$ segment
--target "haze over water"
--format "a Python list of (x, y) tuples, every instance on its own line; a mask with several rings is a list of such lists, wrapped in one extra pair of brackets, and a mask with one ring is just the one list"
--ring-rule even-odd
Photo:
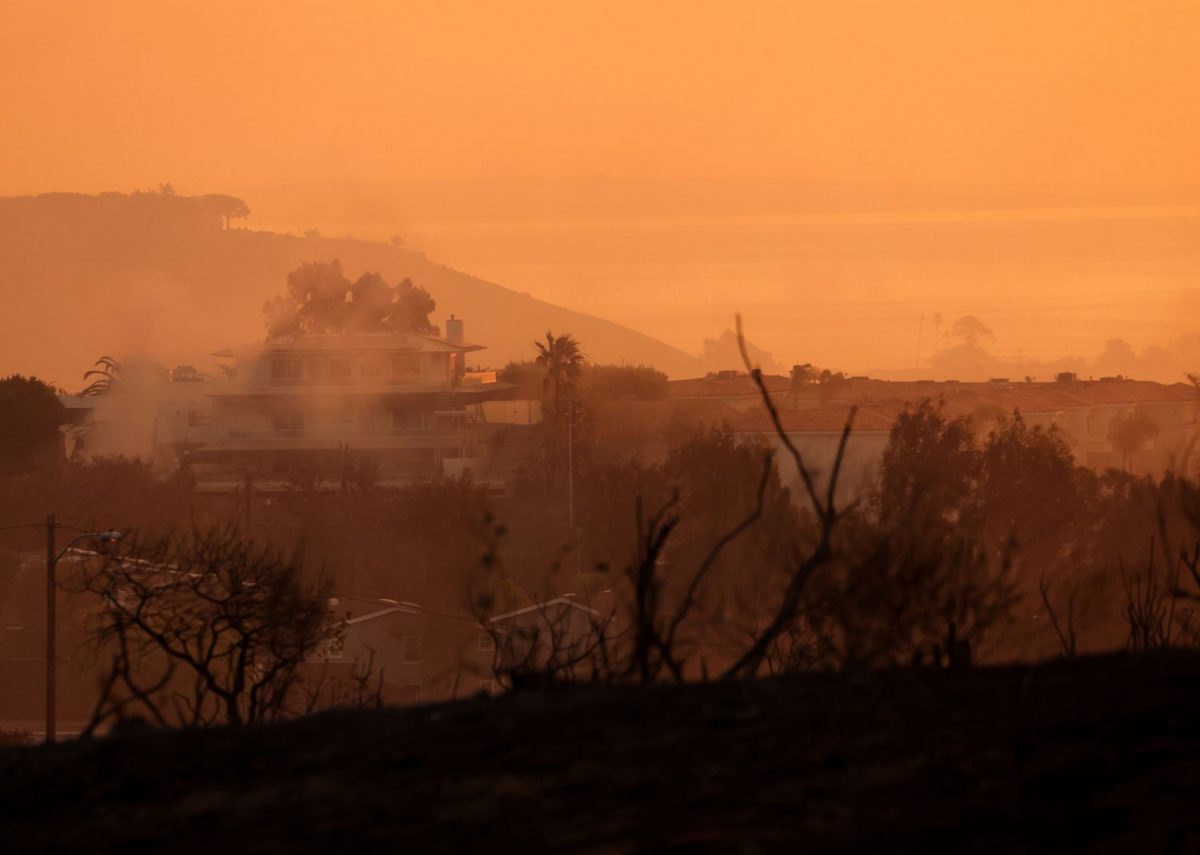
[[(755, 341), (783, 363), (810, 362), (855, 371), (915, 369), (926, 366), (935, 346), (945, 349), (948, 324), (963, 314), (978, 315), (996, 332), (995, 353), (1014, 362), (1097, 355), (1109, 338), (1121, 337), (1138, 351), (1195, 329), (1200, 299), (1200, 206), (1129, 206), (773, 215), (648, 217), (480, 222), (327, 223), (321, 231), (384, 238), (401, 230), (407, 244), (444, 263), (541, 298), (618, 321), (693, 353), (731, 324), (734, 313), (742, 312)], [(944, 318), (935, 340), (934, 315)]]

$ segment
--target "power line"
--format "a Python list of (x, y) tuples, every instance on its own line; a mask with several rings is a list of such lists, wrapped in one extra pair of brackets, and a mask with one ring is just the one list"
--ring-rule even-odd
[[(0, 526), (0, 532), (27, 529), (43, 529), (47, 526), (45, 522), (36, 522), (38, 523), (20, 524), (5, 526)], [(86, 529), (77, 527), (70, 524), (60, 522), (56, 524), (56, 528), (66, 529), (83, 534), (87, 534), (92, 533), (92, 529)]]
[(74, 526), (70, 524), (60, 522), (56, 524), (58, 528), (68, 529), (83, 534), (89, 534), (93, 533), (94, 529), (85, 529)]

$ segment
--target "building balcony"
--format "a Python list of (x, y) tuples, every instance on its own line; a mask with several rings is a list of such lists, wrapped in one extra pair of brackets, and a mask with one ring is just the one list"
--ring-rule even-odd
[(334, 430), (308, 429), (230, 429), (226, 435), (231, 438), (316, 438), (321, 439), (412, 436), (432, 436), (453, 433), (462, 435), (465, 431), (440, 431), (434, 428), (382, 428), (378, 429), (356, 429)]
[(295, 429), (265, 430), (239, 429), (230, 430), (224, 437), (204, 444), (204, 451), (248, 452), (337, 450), (342, 447), (348, 447), (353, 451), (379, 451), (421, 448), (461, 448), (472, 441), (472, 432), (465, 429), (446, 430), (393, 428), (389, 429), (329, 431), (299, 430)]
[(236, 398), (250, 396), (263, 396), (326, 395), (331, 396), (373, 394), (412, 394), (429, 395), (453, 391), (453, 387), (443, 378), (413, 376), (409, 377), (290, 378), (254, 379), (240, 386), (230, 386), (213, 394), (217, 397)]

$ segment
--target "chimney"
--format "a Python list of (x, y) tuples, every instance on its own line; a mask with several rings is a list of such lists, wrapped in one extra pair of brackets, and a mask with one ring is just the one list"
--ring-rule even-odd
[[(453, 313), (446, 322), (446, 340), (452, 343), (461, 345), (465, 343), (463, 320), (455, 318)], [(465, 373), (465, 353), (457, 352), (452, 355), (453, 375), (453, 382), (456, 386)]]

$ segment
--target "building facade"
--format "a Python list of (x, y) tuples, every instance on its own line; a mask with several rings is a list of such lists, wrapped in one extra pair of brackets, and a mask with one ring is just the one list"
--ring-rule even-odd
[(512, 387), (485, 377), (474, 378), (465, 371), (465, 356), (483, 347), (428, 334), (377, 334), (315, 335), (263, 342), (216, 353), (227, 361), (228, 380), (212, 388), (207, 440), (187, 456), (202, 488), (219, 489), (252, 477), (261, 489), (273, 483), (309, 482), (313, 487), (368, 476), (373, 483), (398, 483), (441, 474), (461, 475), (484, 464), (488, 453), (483, 402), (511, 397)]

